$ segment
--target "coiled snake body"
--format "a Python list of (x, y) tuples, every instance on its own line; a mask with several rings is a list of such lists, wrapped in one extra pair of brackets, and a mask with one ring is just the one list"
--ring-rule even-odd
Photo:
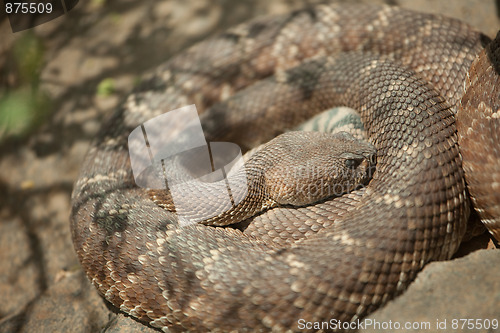
[[(431, 261), (449, 259), (456, 250), (465, 231), (469, 207), (455, 125), (455, 117), (468, 70), (476, 56), (488, 42), (488, 38), (457, 20), (390, 7), (321, 5), (286, 16), (258, 19), (194, 46), (166, 63), (129, 98), (110, 120), (87, 155), (73, 193), (72, 232), (76, 251), (87, 275), (102, 295), (121, 310), (156, 327), (168, 328), (173, 331), (297, 331), (299, 321), (357, 320), (403, 291), (424, 265)], [(201, 120), (209, 140), (231, 141), (249, 149), (335, 105), (349, 105), (360, 113), (370, 141), (377, 147), (377, 169), (366, 190), (301, 208), (278, 207), (256, 217), (241, 230), (194, 225), (179, 228), (174, 214), (156, 205), (145, 190), (134, 185), (127, 148), (127, 136), (137, 126), (156, 115), (193, 103), (203, 112)], [(498, 111), (498, 90), (491, 89), (492, 96), (478, 93), (470, 98), (484, 97), (480, 110)], [(478, 61), (489, 64), (488, 54), (499, 54), (496, 40)]]

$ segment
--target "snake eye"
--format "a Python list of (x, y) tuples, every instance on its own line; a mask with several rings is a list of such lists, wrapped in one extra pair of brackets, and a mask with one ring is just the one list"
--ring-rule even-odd
[(369, 161), (371, 165), (375, 165), (376, 163), (376, 156), (377, 158), (376, 154), (370, 154), (369, 159)]
[(345, 160), (345, 166), (348, 168), (352, 169), (356, 168), (361, 164), (364, 159), (362, 158), (350, 158)]

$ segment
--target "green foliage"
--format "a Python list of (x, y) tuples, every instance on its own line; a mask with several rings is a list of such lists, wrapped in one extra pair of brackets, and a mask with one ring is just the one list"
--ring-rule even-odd
[(11, 61), (15, 68), (7, 69), (15, 78), (10, 86), (0, 86), (0, 143), (9, 137), (22, 137), (26, 136), (47, 118), (51, 105), (50, 99), (43, 93), (39, 89), (40, 73), (43, 65), (44, 57), (44, 50), (42, 42), (30, 31), (26, 31), (15, 41), (12, 49), (8, 55), (14, 61)]
[(35, 82), (38, 83), (39, 75), (43, 62), (44, 48), (39, 38), (37, 38), (30, 30), (21, 36), (15, 43), (13, 50), (13, 54), (17, 67), (21, 82), (27, 84)]
[(29, 88), (24, 87), (15, 90), (10, 93), (4, 94), (0, 99), (0, 141), (10, 136), (20, 137), (26, 135), (43, 122), (48, 114), (48, 110), (50, 110), (50, 101), (47, 96), (37, 91), (33, 91)]
[(103, 97), (109, 96), (115, 92), (115, 80), (111, 78), (105, 78), (98, 84), (97, 89), (97, 95)]

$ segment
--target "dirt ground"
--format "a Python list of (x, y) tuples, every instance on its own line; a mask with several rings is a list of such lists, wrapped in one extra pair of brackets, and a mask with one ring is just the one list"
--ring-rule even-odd
[[(3, 91), (20, 92), (30, 86), (22, 69), (16, 68), (17, 52), (27, 39), (35, 53), (36, 70), (27, 77), (37, 81), (36, 92), (44, 95), (44, 106), (50, 105), (48, 114), (38, 117), (36, 109), (26, 116), (26, 122), (40, 123), (17, 132), (22, 136), (1, 137), (4, 124), (0, 123), (0, 332), (96, 332), (132, 332), (153, 330), (119, 313), (104, 302), (87, 280), (74, 253), (69, 227), (70, 195), (85, 154), (102, 121), (127, 95), (143, 75), (189, 45), (243, 21), (260, 15), (282, 13), (320, 1), (290, 0), (267, 1), (263, 0), (219, 1), (200, 0), (174, 1), (91, 0), (81, 2), (66, 15), (27, 31), (13, 33), (6, 18), (0, 18), (0, 98)], [(464, 317), (500, 319), (500, 298), (500, 255), (499, 250), (480, 250), (454, 261), (432, 264), (421, 273), (409, 292), (370, 317), (381, 320), (438, 320)], [(387, 3), (417, 10), (442, 14), (464, 20), (493, 38), (500, 26), (498, 1), (486, 0), (425, 1), (421, 0), (388, 0), (370, 2)]]

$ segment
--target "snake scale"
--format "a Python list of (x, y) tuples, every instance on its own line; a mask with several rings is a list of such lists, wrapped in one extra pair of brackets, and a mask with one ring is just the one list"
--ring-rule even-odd
[[(471, 105), (476, 111), (460, 110), (473, 119), (461, 123), (476, 141), (487, 135), (486, 144), (498, 144), (498, 127), (484, 130), (492, 121), (498, 121), (498, 84), (491, 85), (474, 75), (487, 72), (491, 80), (496, 80), (499, 68), (488, 64), (499, 57), (498, 39), (488, 46), (467, 76), (471, 64), (490, 39), (458, 20), (386, 6), (329, 4), (311, 7), (285, 16), (259, 18), (204, 41), (168, 61), (131, 94), (103, 128), (86, 157), (72, 196), (71, 227), (74, 245), (83, 268), (100, 294), (121, 310), (152, 326), (175, 332), (188, 331), (252, 332), (257, 331), (299, 331), (298, 319), (310, 322), (331, 320), (356, 321), (402, 292), (429, 261), (450, 259), (465, 233), (470, 208), (455, 125), (456, 108)], [(249, 150), (326, 109), (342, 104), (359, 111), (370, 141), (377, 149), (377, 168), (368, 186), (363, 190), (301, 208), (277, 207), (257, 216), (238, 228), (215, 228), (199, 224), (179, 228), (175, 215), (153, 203), (146, 190), (134, 184), (127, 146), (127, 136), (136, 126), (162, 113), (193, 103), (203, 112), (200, 116), (207, 140), (231, 141)], [(480, 143), (472, 152), (491, 154), (489, 168), (497, 173), (488, 186), (498, 189), (498, 145), (488, 150)], [(498, 198), (483, 211), (498, 217)], [(474, 195), (476, 206), (488, 201), (481, 189)], [(460, 103), (466, 78), (472, 92)], [(476, 164), (464, 169), (473, 184)], [(476, 130), (469, 130), (475, 119), (482, 119)], [(486, 181), (479, 177), (479, 187)]]

